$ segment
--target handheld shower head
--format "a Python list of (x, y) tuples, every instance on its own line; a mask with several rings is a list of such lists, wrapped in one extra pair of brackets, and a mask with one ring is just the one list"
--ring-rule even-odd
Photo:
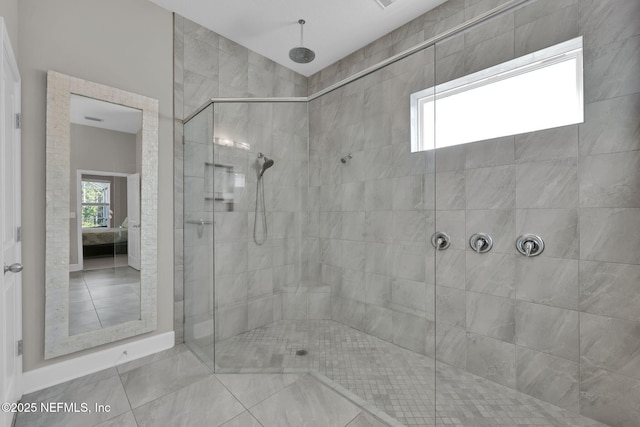
[(274, 165), (274, 160), (271, 159), (263, 155), (264, 163), (263, 163), (261, 171), (259, 175), (259, 178), (261, 178), (266, 170)]
[(340, 159), (341, 163), (345, 164), (354, 157), (353, 156), (351, 153), (348, 153), (348, 154)]

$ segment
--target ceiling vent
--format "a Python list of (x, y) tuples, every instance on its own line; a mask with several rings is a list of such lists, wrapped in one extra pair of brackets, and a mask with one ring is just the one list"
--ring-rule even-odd
[(374, 0), (384, 9), (391, 5), (391, 4), (395, 2), (395, 0)]

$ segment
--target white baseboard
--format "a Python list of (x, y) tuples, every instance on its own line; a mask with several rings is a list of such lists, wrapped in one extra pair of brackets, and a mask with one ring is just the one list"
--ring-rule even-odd
[(23, 373), (22, 378), (23, 394), (27, 394), (93, 373), (144, 357), (173, 347), (175, 343), (174, 331), (153, 336), (67, 360)]

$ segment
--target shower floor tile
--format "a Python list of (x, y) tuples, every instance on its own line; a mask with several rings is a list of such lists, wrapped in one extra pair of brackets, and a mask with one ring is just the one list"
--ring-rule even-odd
[[(436, 371), (434, 360), (330, 320), (282, 321), (241, 334), (216, 344), (216, 366), (225, 371), (254, 369), (258, 371), (299, 368), (314, 370), (383, 411), (403, 424), (410, 426), (439, 426), (547, 426), (551, 427), (574, 426), (605, 426), (598, 422), (563, 409), (446, 364), (438, 363)], [(303, 356), (296, 355), (297, 351), (303, 349), (309, 352)], [(204, 354), (214, 354), (210, 344)], [(437, 417), (434, 417), (434, 405), (437, 398)]]

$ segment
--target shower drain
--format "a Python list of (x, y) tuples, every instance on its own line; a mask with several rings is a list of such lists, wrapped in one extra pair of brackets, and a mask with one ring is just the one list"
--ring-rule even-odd
[(308, 351), (304, 349), (301, 349), (296, 351), (296, 356), (304, 356), (308, 354)]

